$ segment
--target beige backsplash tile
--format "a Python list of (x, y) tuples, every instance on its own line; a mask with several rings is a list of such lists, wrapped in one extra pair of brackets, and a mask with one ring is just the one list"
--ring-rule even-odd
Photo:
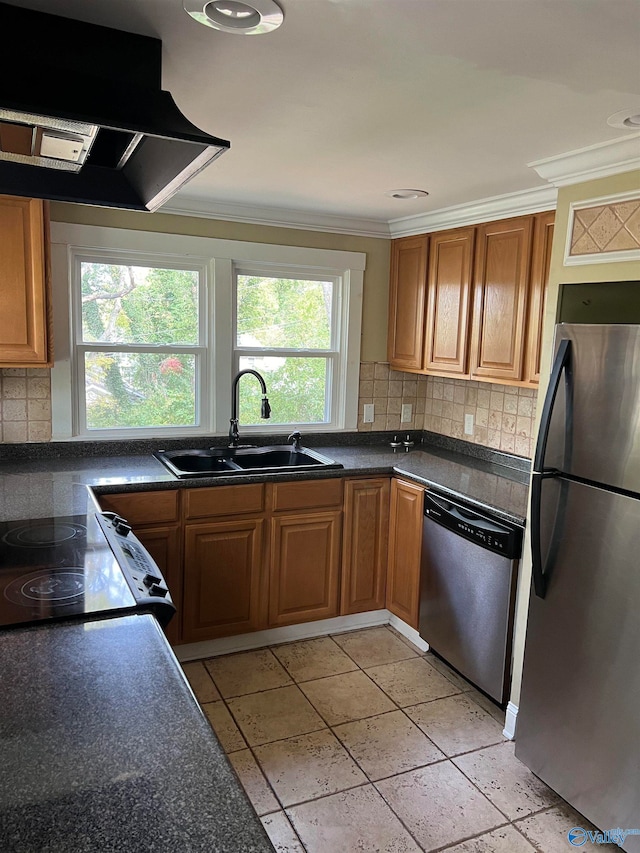
[(36, 442), (51, 441), (51, 407), (50, 370), (41, 368), (0, 368), (0, 442), (11, 443), (31, 441)]
[[(363, 362), (360, 371), (358, 431), (424, 429), (530, 458), (533, 451), (537, 393), (535, 389), (404, 373), (390, 369), (387, 363)], [(363, 407), (364, 403), (373, 403), (375, 410), (374, 424), (363, 423)], [(412, 404), (412, 420), (406, 424), (400, 421), (402, 405)], [(466, 414), (474, 417), (474, 435), (464, 434), (464, 421)]]

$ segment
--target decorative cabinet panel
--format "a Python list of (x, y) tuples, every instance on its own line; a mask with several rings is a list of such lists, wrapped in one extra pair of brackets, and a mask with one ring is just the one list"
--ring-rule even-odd
[(524, 379), (533, 384), (539, 383), (543, 325), (550, 268), (555, 216), (554, 210), (534, 216), (534, 224), (529, 307), (527, 326), (528, 331)]
[(391, 260), (388, 347), (388, 357), (392, 368), (405, 371), (421, 371), (423, 367), (424, 331), (428, 236), (400, 238), (392, 243)]
[(474, 283), (474, 299), (471, 334), (470, 373), (472, 378), (498, 379), (519, 381), (523, 379), (525, 343), (525, 325), (528, 297), (532, 223), (531, 216), (481, 225), (477, 230)]
[(419, 599), (424, 493), (424, 488), (405, 481), (393, 479), (391, 483), (388, 566), (386, 601), (386, 608), (414, 628), (418, 628)]
[(375, 479), (346, 480), (345, 487), (343, 547), (340, 613), (344, 615), (385, 608), (389, 517), (390, 480), (386, 478)]
[(41, 367), (51, 365), (50, 304), (48, 262), (48, 204), (40, 200), (0, 195), (0, 367)]
[(424, 367), (428, 371), (463, 377), (467, 372), (467, 359), (470, 299), (475, 228), (462, 228), (431, 235), (428, 278), (427, 283), (427, 302)]
[(263, 562), (263, 519), (243, 519), (236, 521), (218, 521), (206, 524), (187, 524), (185, 528), (184, 616), (182, 638), (186, 643), (257, 630), (260, 626), (260, 586)]

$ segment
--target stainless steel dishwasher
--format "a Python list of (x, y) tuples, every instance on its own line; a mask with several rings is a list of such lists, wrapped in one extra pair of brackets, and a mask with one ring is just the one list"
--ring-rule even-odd
[(470, 681), (502, 705), (507, 699), (511, 673), (511, 652), (517, 568), (522, 546), (522, 529), (430, 492), (426, 492), (424, 502), (419, 633), (434, 651)]

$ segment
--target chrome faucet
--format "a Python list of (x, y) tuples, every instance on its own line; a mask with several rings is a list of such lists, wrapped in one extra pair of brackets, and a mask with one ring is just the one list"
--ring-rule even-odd
[(301, 441), (302, 437), (300, 431), (296, 430), (288, 436), (288, 441), (292, 441), (293, 449), (294, 452), (300, 452), (302, 449)]
[(252, 369), (243, 369), (235, 377), (232, 384), (231, 413), (229, 435), (229, 447), (238, 447), (240, 439), (238, 428), (238, 386), (240, 378), (246, 374), (252, 374), (259, 380), (263, 394), (261, 408), (261, 418), (266, 419), (270, 419), (271, 409), (267, 396), (267, 391), (266, 384), (260, 373)]

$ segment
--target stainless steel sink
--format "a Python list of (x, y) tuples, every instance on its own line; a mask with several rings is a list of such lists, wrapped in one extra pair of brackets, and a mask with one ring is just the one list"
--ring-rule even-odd
[(154, 456), (160, 460), (175, 477), (182, 479), (197, 477), (233, 476), (244, 474), (273, 473), (296, 470), (341, 469), (342, 465), (315, 451), (302, 447), (298, 451), (290, 445), (265, 446), (267, 447), (213, 448), (202, 450), (195, 449), (163, 450), (155, 452)]

